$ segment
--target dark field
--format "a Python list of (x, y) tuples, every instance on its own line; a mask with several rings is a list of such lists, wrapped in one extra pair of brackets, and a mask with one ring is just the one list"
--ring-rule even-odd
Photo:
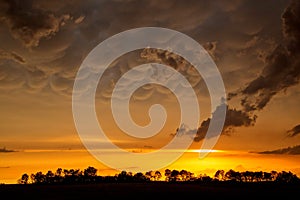
[(272, 183), (253, 183), (249, 184), (223, 183), (214, 184), (184, 183), (149, 182), (151, 183), (105, 183), (86, 185), (1, 185), (0, 190), (1, 200), (3, 196), (7, 199), (78, 199), (113, 199), (120, 198), (143, 199), (161, 199), (167, 197), (167, 199), (176, 199), (185, 197), (202, 198), (200, 197), (223, 198), (240, 199), (259, 198), (264, 197), (268, 198), (273, 197), (283, 197), (285, 198), (294, 197), (298, 198), (300, 194), (300, 185), (280, 185)]

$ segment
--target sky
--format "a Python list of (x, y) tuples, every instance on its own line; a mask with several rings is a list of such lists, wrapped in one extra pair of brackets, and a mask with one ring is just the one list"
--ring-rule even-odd
[[(183, 33), (199, 43), (204, 48), (216, 65), (223, 80), (226, 93), (226, 116), (222, 133), (214, 149), (221, 152), (213, 152), (200, 161), (196, 153), (186, 153), (178, 160), (165, 167), (183, 167), (194, 171), (205, 170), (212, 171), (219, 168), (258, 169), (292, 170), (300, 174), (299, 154), (300, 136), (300, 89), (299, 85), (300, 71), (300, 1), (283, 0), (273, 1), (231, 0), (227, 1), (177, 0), (160, 1), (156, 0), (86, 0), (46, 1), (42, 0), (6, 1), (0, 0), (0, 148), (5, 148), (0, 151), (0, 182), (13, 182), (24, 172), (52, 169), (60, 167), (80, 168), (93, 165), (104, 171), (114, 170), (98, 160), (89, 153), (80, 138), (73, 119), (72, 104), (73, 87), (78, 70), (91, 51), (100, 43), (112, 36), (126, 30), (144, 27), (159, 27), (171, 29)], [(131, 137), (119, 128), (114, 119), (111, 109), (112, 92), (119, 79), (128, 71), (142, 64), (155, 62), (167, 65), (187, 78), (195, 92), (200, 111), (198, 124), (190, 149), (200, 148), (214, 114), (218, 113), (218, 109), (211, 110), (210, 95), (203, 78), (196, 73), (191, 63), (178, 55), (164, 50), (144, 48), (133, 51), (119, 57), (111, 63), (98, 83), (95, 100), (95, 106), (98, 122), (109, 139), (120, 148), (139, 153), (160, 149), (179, 134), (188, 135), (193, 128), (185, 128), (180, 122), (180, 109), (177, 96), (165, 87), (154, 84), (148, 84), (136, 90), (130, 99), (129, 110), (134, 121), (141, 126), (146, 126), (150, 121), (148, 110), (154, 104), (161, 104), (165, 109), (167, 118), (163, 127), (155, 136), (145, 139)], [(140, 68), (133, 77), (138, 80), (149, 72)], [(120, 89), (124, 92), (135, 80), (130, 78)], [(153, 70), (160, 77), (167, 77), (165, 71)], [(177, 87), (179, 94), (183, 95), (187, 92), (184, 87)], [(119, 160), (118, 154), (109, 153), (112, 159)], [(128, 169), (136, 167), (127, 162)], [(7, 148), (16, 152), (6, 152)], [(122, 95), (116, 97), (122, 99)], [(118, 115), (123, 116), (122, 111)], [(266, 161), (264, 166), (262, 160)]]

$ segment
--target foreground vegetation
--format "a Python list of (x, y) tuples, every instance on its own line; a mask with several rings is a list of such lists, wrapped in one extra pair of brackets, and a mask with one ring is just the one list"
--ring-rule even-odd
[(218, 170), (213, 177), (201, 174), (196, 176), (194, 173), (184, 170), (174, 170), (166, 169), (163, 174), (159, 171), (149, 171), (145, 173), (140, 173), (142, 172), (135, 173), (124, 171), (121, 172), (112, 176), (105, 176), (97, 175), (97, 169), (91, 166), (83, 170), (77, 169), (66, 169), (58, 168), (55, 173), (49, 170), (46, 174), (39, 172), (29, 175), (25, 172), (18, 181), (19, 184), (46, 184), (50, 185), (61, 184), (79, 184), (102, 183), (131, 183), (129, 182), (138, 183), (159, 181), (170, 182), (198, 182), (202, 183), (219, 182), (265, 182), (288, 183), (300, 183), (300, 179), (296, 175), (291, 172), (282, 171), (280, 172), (273, 171), (269, 172), (257, 171), (248, 171), (240, 172), (232, 170), (226, 171), (222, 170)]

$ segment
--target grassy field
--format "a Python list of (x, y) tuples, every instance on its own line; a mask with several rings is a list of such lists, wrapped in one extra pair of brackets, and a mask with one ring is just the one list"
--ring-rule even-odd
[(280, 185), (272, 183), (258, 183), (244, 184), (220, 183), (216, 184), (182, 183), (149, 182), (151, 183), (104, 183), (88, 185), (0, 185), (0, 195), (6, 197), (6, 199), (15, 199), (19, 198), (26, 199), (88, 199), (113, 199), (120, 198), (143, 199), (160, 199), (165, 197), (178, 199), (179, 198), (199, 198), (203, 197), (245, 199), (266, 197), (264, 198), (279, 197), (285, 197), (283, 198), (295, 197), (295, 195), (300, 195), (300, 185)]

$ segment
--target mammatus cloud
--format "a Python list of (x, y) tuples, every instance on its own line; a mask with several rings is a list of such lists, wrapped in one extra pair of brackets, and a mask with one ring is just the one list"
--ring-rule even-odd
[[(300, 1), (292, 1), (288, 7), (284, 11), (282, 15), (282, 30), (283, 39), (271, 52), (264, 56), (264, 62), (265, 66), (258, 76), (247, 84), (247, 85), (238, 92), (228, 94), (228, 100), (236, 96), (241, 96), (241, 102), (242, 110), (233, 110), (229, 109), (227, 114), (223, 132), (226, 133), (234, 127), (254, 125), (257, 116), (252, 112), (262, 110), (267, 105), (274, 95), (290, 87), (299, 83), (300, 75), (300, 6)], [(202, 122), (202, 123), (198, 130), (196, 141), (202, 140), (205, 136), (210, 120), (210, 118)], [(300, 126), (296, 126), (287, 132), (292, 137), (300, 133)], [(254, 36), (254, 40), (246, 44), (251, 46), (256, 43), (258, 38)], [(283, 152), (288, 151), (285, 149), (283, 150), (276, 150), (270, 152)]]
[(2, 49), (0, 49), (0, 60), (3, 59), (8, 60), (12, 60), (20, 64), (24, 64), (25, 62), (24, 58), (23, 58), (19, 55), (17, 53), (13, 52), (6, 51)]
[[(299, 2), (294, 1), (287, 7), (282, 15), (283, 22), (282, 26), (284, 40), (278, 44), (278, 25), (274, 27), (274, 18), (287, 3), (279, 3), (275, 5), (273, 12), (266, 16), (265, 11), (273, 2), (264, 1), (259, 4), (254, 4), (250, 1), (244, 0), (238, 2), (234, 1), (218, 1), (213, 3), (205, 1), (193, 1), (188, 4), (183, 1), (151, 1), (146, 8), (144, 1), (90, 1), (86, 2), (74, 1), (64, 1), (64, 3), (58, 3), (54, 1), (0, 1), (0, 26), (1, 30), (0, 37), (9, 34), (13, 41), (8, 44), (0, 50), (0, 90), (21, 90), (25, 92), (40, 91), (44, 89), (64, 95), (70, 95), (72, 91), (73, 81), (80, 63), (91, 49), (100, 42), (112, 35), (127, 29), (144, 26), (160, 26), (180, 31), (190, 36), (203, 45), (215, 61), (222, 61), (244, 48), (251, 50), (259, 46), (263, 51), (265, 66), (259, 77), (255, 78), (238, 94), (242, 99), (243, 111), (227, 107), (227, 115), (223, 133), (228, 134), (234, 127), (249, 126), (255, 123), (256, 116), (247, 112), (262, 109), (275, 94), (299, 82)], [(145, 60), (166, 64), (173, 67), (187, 78), (193, 87), (198, 87), (201, 82), (201, 78), (194, 68), (181, 57), (166, 51), (146, 49), (139, 55), (142, 62), (129, 59), (116, 61), (105, 74), (102, 90), (100, 96), (109, 100), (114, 85), (120, 76), (134, 65), (144, 63)], [(147, 99), (156, 90), (169, 96), (169, 90), (146, 85), (135, 95), (136, 99), (142, 100)], [(203, 138), (210, 121), (209, 117), (202, 122), (197, 132), (196, 140)], [(271, 38), (275, 36), (272, 52), (259, 45), (266, 36)], [(234, 71), (230, 66), (229, 72)], [(200, 89), (196, 93), (204, 92)], [(260, 20), (262, 15), (265, 20)], [(233, 79), (232, 74), (229, 79)], [(222, 68), (221, 64), (217, 66)], [(232, 60), (236, 60), (234, 56)]]
[[(227, 108), (227, 114), (223, 130), (223, 134), (227, 134), (231, 132), (233, 127), (237, 127), (254, 125), (257, 117), (253, 112), (263, 109), (267, 105), (271, 98), (279, 92), (299, 83), (300, 73), (300, 61), (299, 57), (300, 49), (300, 2), (296, 1), (292, 1), (290, 5), (285, 9), (282, 15), (282, 25), (283, 33), (282, 31), (283, 40), (274, 47), (268, 54), (264, 56), (264, 67), (260, 74), (237, 93), (229, 93), (228, 96), (229, 100), (235, 96), (240, 96), (241, 100), (242, 110), (233, 109)], [(208, 129), (211, 118), (203, 121), (197, 132), (195, 139), (195, 141), (199, 141), (203, 139)], [(257, 44), (259, 37), (255, 36), (252, 39), (246, 43), (246, 48), (250, 48)], [(215, 45), (207, 44), (206, 50), (212, 49), (213, 51)]]
[(283, 154), (298, 155), (300, 154), (300, 145), (295, 145), (297, 146), (290, 147), (279, 149), (267, 151), (257, 152), (260, 154)]
[(249, 111), (261, 110), (266, 106), (274, 95), (290, 87), (299, 83), (300, 75), (300, 1), (292, 1), (290, 5), (284, 10), (282, 17), (283, 41), (279, 44), (276, 47), (265, 59), (265, 66), (257, 78), (248, 83), (249, 84), (238, 93), (233, 93), (229, 94), (229, 99), (232, 97), (237, 95), (242, 96), (241, 104), (246, 112)]
[[(70, 96), (75, 75), (80, 62), (83, 58), (85, 49), (77, 49), (77, 46), (83, 46), (77, 42), (73, 44), (71, 39), (78, 35), (77, 41), (84, 42), (75, 31), (85, 20), (85, 16), (77, 10), (69, 15), (68, 2), (65, 4), (58, 4), (54, 2), (40, 1), (21, 1), (13, 0), (11, 1), (4, 1), (0, 2), (0, 22), (2, 22), (0, 26), (0, 39), (2, 46), (0, 50), (0, 89), (4, 91), (18, 90), (26, 93), (39, 92), (54, 92), (66, 96)], [(41, 41), (45, 42), (41, 45)]]
[[(204, 93), (205, 84), (197, 70), (188, 62), (182, 57), (167, 50), (148, 48), (142, 49), (130, 52), (125, 55), (118, 58), (108, 67), (101, 78), (97, 93), (97, 97), (107, 100), (110, 100), (113, 91), (118, 80), (127, 72), (132, 69), (130, 79), (126, 79), (126, 81), (118, 85), (118, 90), (122, 92), (115, 96), (119, 99), (124, 98), (123, 92), (126, 92), (129, 88), (129, 86), (140, 80), (146, 80), (144, 77), (150, 76), (146, 79), (150, 82), (155, 82), (155, 80), (159, 80), (163, 83), (169, 84), (176, 90), (176, 94), (181, 95), (186, 95), (186, 87), (188, 86), (183, 84), (178, 81), (178, 77), (166, 70), (158, 67), (155, 63), (166, 65), (173, 68), (186, 78), (191, 86), (193, 87), (196, 94)], [(134, 100), (140, 101), (144, 101), (156, 95), (160, 95), (164, 99), (168, 99), (172, 93), (170, 89), (154, 84), (147, 84), (138, 89), (132, 96)], [(134, 67), (148, 63), (150, 64), (138, 70)]]
[(187, 61), (182, 57), (173, 53), (170, 51), (159, 49), (146, 48), (141, 52), (140, 56), (144, 59), (149, 62), (154, 62), (164, 64), (169, 66), (172, 67), (179, 72), (184, 76), (185, 76), (190, 83), (192, 87), (195, 87), (200, 82), (201, 78), (199, 74), (195, 68)]
[[(45, 91), (56, 92), (69, 95), (72, 89), (72, 84), (77, 71), (80, 64), (89, 51), (102, 41), (111, 36), (122, 31), (137, 27), (154, 26), (170, 28), (184, 33), (190, 36), (205, 47), (215, 60), (221, 59), (234, 54), (244, 43), (257, 35), (261, 39), (260, 34), (277, 35), (278, 31), (269, 28), (274, 27), (273, 19), (287, 3), (283, 2), (275, 3), (267, 1), (255, 4), (248, 0), (234, 1), (224, 1), (210, 2), (198, 0), (191, 0), (188, 4), (184, 1), (147, 1), (141, 0), (119, 1), (99, 1), (95, 0), (87, 1), (79, 1), (67, 0), (62, 3), (55, 1), (22, 1), (13, 0), (0, 2), (0, 40), (2, 47), (7, 52), (21, 56), (26, 63), (22, 66), (18, 65), (23, 60), (15, 58), (10, 58), (18, 62), (14, 67), (15, 71), (29, 71), (28, 76), (21, 76), (19, 82), (26, 82), (31, 79), (31, 72), (40, 71), (42, 83), (46, 87)], [(19, 89), (25, 92), (28, 87), (24, 84), (19, 84), (21, 88), (13, 87), (2, 87), (2, 89)], [(191, 83), (197, 84), (200, 80), (199, 76), (188, 75)], [(269, 10), (270, 4), (275, 6), (271, 13), (265, 16), (265, 9)], [(183, 73), (194, 74), (191, 67), (185, 67)], [(172, 56), (166, 55), (165, 61), (173, 63)], [(15, 85), (7, 75), (5, 81)], [(48, 84), (44, 84), (44, 75), (48, 80)], [(65, 88), (66, 81), (70, 83), (67, 90)], [(250, 47), (255, 42), (255, 40), (246, 45)], [(4, 74), (10, 73), (1, 68)], [(183, 65), (178, 63), (179, 71)], [(234, 76), (236, 81), (240, 76)], [(265, 20), (260, 20), (262, 15)], [(232, 74), (229, 80), (233, 80)]]
[(300, 124), (293, 127), (293, 128), (287, 131), (289, 137), (293, 137), (297, 135), (300, 135)]

